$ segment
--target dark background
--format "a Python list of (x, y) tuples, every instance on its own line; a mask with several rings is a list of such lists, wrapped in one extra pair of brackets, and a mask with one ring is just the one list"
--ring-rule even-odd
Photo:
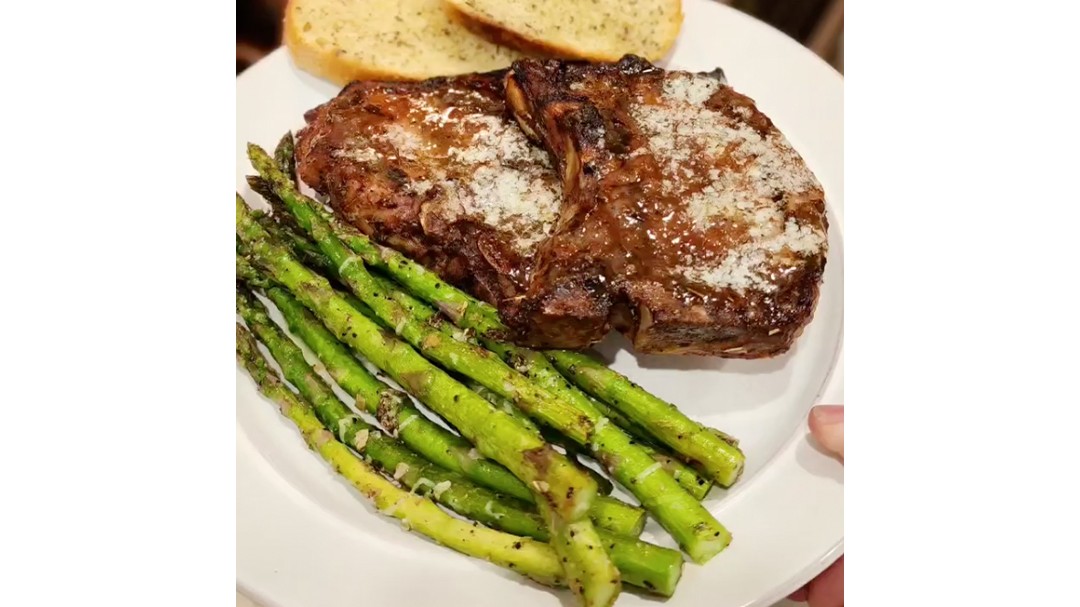
[[(774, 26), (805, 45), (843, 72), (842, 38), (843, 34), (843, 0), (713, 0), (727, 4), (754, 16)], [(287, 0), (237, 0), (237, 74), (277, 47), (281, 39), (280, 27), (284, 8)]]

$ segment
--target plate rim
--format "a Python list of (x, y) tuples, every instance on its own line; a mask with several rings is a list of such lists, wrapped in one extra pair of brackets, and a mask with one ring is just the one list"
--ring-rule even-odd
[[(772, 591), (753, 600), (746, 606), (767, 607), (783, 599), (820, 573), (844, 553), (844, 536), (841, 531), (840, 538), (820, 556), (806, 565), (783, 583), (773, 585)], [(260, 478), (265, 483), (282, 482), (298, 493), (304, 500), (314, 502), (278, 474), (248, 436), (238, 418), (237, 423), (237, 477), (239, 482), (241, 470), (255, 465), (250, 471), (264, 477), (268, 472), (278, 479)], [(841, 268), (841, 281), (838, 343), (828, 372), (824, 378), (814, 403), (829, 402), (843, 403), (844, 316), (843, 311), (842, 272)], [(245, 575), (238, 544), (236, 586), (238, 591), (265, 607), (278, 607), (284, 604), (259, 588), (267, 585), (257, 583), (253, 575)], [(843, 85), (843, 76), (832, 66), (774, 27), (722, 4), (713, 4), (760, 28), (766, 28), (807, 54), (811, 55)], [(804, 423), (795, 429), (760, 472), (763, 476), (776, 460), (788, 456), (801, 445), (809, 442)], [(237, 92), (260, 70), (272, 62), (280, 61), (287, 51), (283, 45), (237, 76)], [(844, 249), (843, 196), (836, 202), (830, 203), (829, 209), (838, 219), (836, 238)], [(709, 2), (707, 0), (688, 0), (685, 4)], [(237, 526), (237, 544), (241, 542), (240, 530)], [(241, 516), (238, 499), (237, 518)], [(237, 102), (238, 109), (241, 103), (238, 93)], [(730, 498), (739, 497), (733, 493)], [(261, 475), (258, 468), (263, 468)]]

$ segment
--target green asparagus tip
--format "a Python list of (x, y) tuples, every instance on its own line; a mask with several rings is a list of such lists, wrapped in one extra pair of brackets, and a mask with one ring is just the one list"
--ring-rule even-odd
[(247, 149), (249, 159), (260, 174), (267, 170), (276, 171), (278, 170), (271, 156), (262, 148), (256, 144), (248, 142)]

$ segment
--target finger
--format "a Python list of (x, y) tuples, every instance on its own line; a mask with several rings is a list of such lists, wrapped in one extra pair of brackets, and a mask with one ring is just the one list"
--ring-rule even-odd
[(808, 585), (804, 585), (804, 586), (794, 592), (788, 596), (788, 600), (795, 602), (806, 602), (808, 597), (809, 590)]
[(839, 560), (827, 569), (810, 583), (807, 602), (810, 607), (844, 607), (844, 561), (842, 555)]
[(837, 456), (842, 460), (844, 456), (844, 409), (842, 405), (822, 405), (814, 407), (811, 411), (809, 419), (809, 425), (811, 433), (824, 449)]

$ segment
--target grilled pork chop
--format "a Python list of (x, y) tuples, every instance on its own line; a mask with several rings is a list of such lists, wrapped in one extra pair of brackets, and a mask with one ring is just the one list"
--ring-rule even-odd
[(552, 153), (563, 182), (564, 198), (556, 227), (540, 247), (529, 286), (510, 318), (515, 326), (530, 328), (526, 343), (548, 347), (577, 347), (600, 340), (611, 324), (628, 335), (640, 352), (698, 354), (745, 358), (767, 357), (788, 350), (813, 313), (825, 264), (827, 223), (822, 188), (796, 151), (751, 100), (727, 86), (721, 71), (705, 74), (665, 71), (631, 55), (612, 65), (546, 60), (516, 61), (507, 79), (507, 100), (524, 130)]
[(327, 197), (335, 212), (376, 240), (404, 252), (441, 275), (446, 280), (495, 305), (519, 297), (529, 280), (536, 252), (554, 224), (561, 199), (561, 186), (545, 152), (530, 143), (508, 113), (503, 98), (503, 71), (407, 83), (387, 82), (356, 82), (346, 87), (336, 98), (306, 114), (307, 125), (299, 134), (297, 146), (298, 171), (303, 182)]
[[(614, 65), (522, 60), (510, 71), (407, 83), (359, 82), (346, 87), (335, 99), (309, 112), (296, 149), (302, 181), (327, 196), (338, 214), (380, 242), (402, 251), (498, 308), (520, 344), (542, 347), (584, 348), (603, 338), (612, 326), (630, 335), (639, 351), (704, 354), (749, 358), (773, 355), (788, 349), (812, 314), (824, 265), (826, 228), (822, 190), (799, 157), (753, 102), (725, 86), (722, 75), (666, 72), (632, 56)], [(526, 132), (551, 152), (555, 165), (544, 150), (529, 143)]]

